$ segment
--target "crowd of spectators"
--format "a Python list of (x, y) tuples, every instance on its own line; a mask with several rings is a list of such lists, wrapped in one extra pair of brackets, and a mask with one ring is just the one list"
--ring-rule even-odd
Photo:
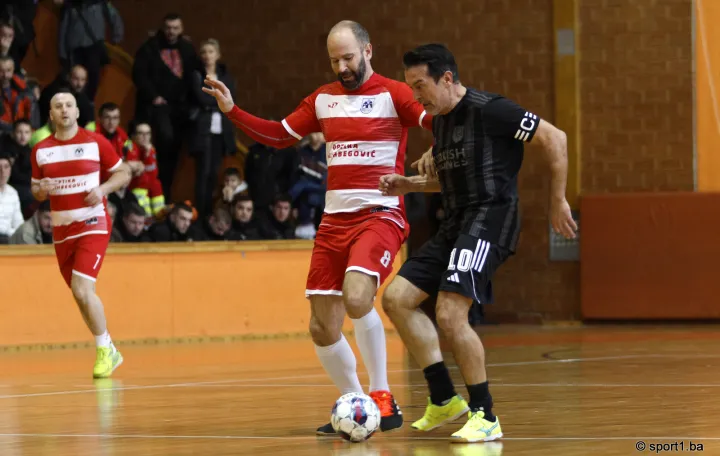
[[(327, 168), (324, 137), (319, 133), (312, 134), (291, 148), (278, 150), (255, 143), (249, 147), (242, 170), (235, 167), (222, 169), (226, 157), (238, 154), (233, 125), (219, 110), (213, 98), (201, 90), (205, 78), (221, 79), (234, 93), (235, 79), (223, 62), (220, 43), (210, 38), (195, 44), (185, 35), (181, 16), (167, 13), (157, 31), (151, 34), (136, 52), (131, 76), (136, 89), (135, 110), (128, 125), (121, 125), (121, 107), (109, 101), (96, 107), (96, 96), (105, 65), (110, 63), (105, 40), (117, 45), (123, 41), (124, 25), (121, 16), (108, 0), (53, 0), (59, 12), (58, 54), (61, 71), (52, 82), (43, 88), (21, 66), (35, 35), (33, 21), (37, 8), (37, 0), (5, 0), (0, 9), (0, 243), (25, 244), (52, 243), (52, 226), (49, 203), (35, 201), (30, 190), (32, 147), (54, 133), (49, 114), (50, 99), (59, 91), (71, 91), (78, 102), (80, 126), (104, 135), (132, 169), (133, 178), (128, 186), (108, 196), (108, 209), (113, 221), (112, 242), (160, 242), (222, 240), (314, 239), (324, 207)], [(194, 200), (182, 202), (171, 194), (180, 156), (185, 150), (195, 162)]]

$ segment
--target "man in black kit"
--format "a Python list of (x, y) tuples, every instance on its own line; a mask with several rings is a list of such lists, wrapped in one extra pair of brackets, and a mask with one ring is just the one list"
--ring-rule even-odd
[[(409, 192), (441, 192), (446, 216), (437, 234), (408, 259), (384, 293), (383, 308), (394, 324), (408, 349), (423, 369), (430, 393), (425, 415), (411, 426), (417, 430), (428, 431), (459, 418), (469, 411), (467, 424), (449, 438), (453, 442), (478, 442), (494, 440), (503, 436), (499, 421), (492, 413), (492, 399), (488, 388), (484, 350), (481, 340), (468, 323), (467, 315), (473, 300), (483, 304), (492, 302), (491, 278), (500, 265), (515, 251), (520, 231), (517, 179), (524, 153), (524, 143), (534, 139), (544, 150), (551, 169), (551, 194), (550, 217), (554, 231), (573, 239), (577, 228), (566, 199), (567, 159), (566, 135), (562, 131), (511, 101), (499, 95), (464, 87), (459, 80), (457, 66), (451, 52), (443, 45), (427, 44), (408, 52), (403, 57), (406, 82), (412, 87), (415, 97), (433, 117), (434, 145), (419, 162), (420, 176), (406, 177), (394, 174), (381, 177), (380, 190), (386, 195), (403, 195)], [(456, 393), (440, 350), (437, 332), (431, 321), (418, 307), (430, 295), (437, 295), (437, 323), (449, 341), (469, 393), (469, 403)]]

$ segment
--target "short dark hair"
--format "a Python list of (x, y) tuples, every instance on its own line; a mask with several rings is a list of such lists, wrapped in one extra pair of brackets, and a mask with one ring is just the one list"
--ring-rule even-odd
[(253, 202), (252, 198), (248, 195), (247, 194), (239, 193), (234, 196), (230, 205), (233, 209), (238, 203), (243, 202), (247, 202), (245, 201)]
[(119, 105), (113, 102), (107, 102), (102, 104), (99, 110), (99, 115), (103, 115), (106, 111), (113, 111), (118, 110), (120, 109)]
[(0, 62), (5, 62), (9, 61), (13, 62), (13, 64), (15, 63), (13, 58), (9, 55), (3, 55), (5, 56), (0, 56)]
[(123, 206), (123, 217), (128, 217), (126, 216), (132, 215), (146, 217), (147, 215), (146, 211), (135, 201), (127, 201)]
[(182, 18), (179, 13), (173, 12), (169, 12), (164, 16), (163, 21), (164, 22), (176, 20), (182, 20)]
[(236, 176), (240, 177), (240, 172), (238, 168), (233, 167), (229, 167), (224, 170), (224, 176), (227, 177), (232, 176)]
[(15, 29), (13, 25), (9, 22), (5, 20), (0, 20), (0, 28), (9, 28), (14, 30)]
[(403, 57), (403, 63), (406, 69), (409, 68), (423, 65), (427, 65), (427, 69), (428, 75), (432, 77), (437, 83), (445, 72), (450, 71), (452, 74), (454, 82), (459, 82), (459, 75), (457, 65), (454, 57), (450, 50), (442, 44), (434, 43), (419, 46), (412, 50), (405, 53)]
[(172, 215), (172, 214), (176, 214), (181, 210), (187, 211), (188, 212), (193, 213), (193, 209), (189, 204), (183, 202), (174, 204), (169, 214)]
[(213, 211), (211, 216), (218, 221), (229, 223), (233, 220), (227, 208), (221, 206), (217, 206)]
[(31, 130), (32, 129), (32, 125), (30, 121), (28, 119), (24, 118), (23, 118), (15, 121), (13, 125), (13, 130), (17, 128), (20, 125), (24, 124), (30, 126)]
[(292, 204), (292, 199), (289, 194), (285, 193), (279, 193), (274, 197), (273, 202), (273, 206), (280, 202), (287, 202)]

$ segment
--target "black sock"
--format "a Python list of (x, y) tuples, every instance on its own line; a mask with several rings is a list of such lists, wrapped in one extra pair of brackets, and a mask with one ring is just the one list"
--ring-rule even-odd
[(426, 367), (423, 371), (429, 387), (430, 393), (430, 400), (435, 405), (443, 405), (443, 403), (453, 398), (456, 394), (454, 387), (447, 368), (442, 360), (441, 362)]
[(492, 413), (492, 397), (489, 392), (489, 386), (488, 381), (482, 383), (473, 385), (466, 385), (469, 395), (469, 406), (471, 411), (475, 412), (480, 410), (484, 411), (485, 419), (491, 422), (495, 422), (495, 417)]

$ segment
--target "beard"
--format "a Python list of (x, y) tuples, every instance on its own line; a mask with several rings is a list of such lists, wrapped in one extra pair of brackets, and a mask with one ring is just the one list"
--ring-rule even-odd
[[(348, 68), (344, 72), (337, 75), (339, 81), (343, 87), (349, 90), (353, 90), (358, 88), (361, 85), (366, 73), (366, 63), (364, 59), (361, 59), (360, 63), (356, 72)], [(354, 79), (348, 80), (344, 80), (343, 77), (346, 76), (350, 76), (352, 75)]]

